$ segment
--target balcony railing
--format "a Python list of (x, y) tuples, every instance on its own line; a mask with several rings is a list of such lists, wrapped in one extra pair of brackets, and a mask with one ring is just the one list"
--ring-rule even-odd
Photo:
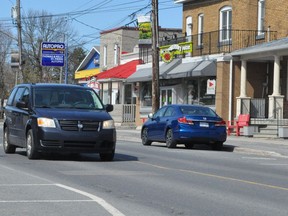
[(261, 32), (253, 30), (221, 30), (194, 35), (181, 38), (176, 38), (169, 40), (160, 42), (160, 46), (166, 45), (173, 44), (186, 41), (186, 42), (191, 41), (193, 44), (193, 49), (192, 56), (197, 56), (224, 53), (229, 53), (236, 50), (252, 46), (277, 39), (277, 32), (273, 31), (263, 31)]
[[(216, 54), (225, 53), (229, 53), (233, 51), (252, 46), (277, 39), (277, 31), (264, 31), (260, 32), (257, 30), (219, 30), (215, 31), (199, 34), (179, 38), (174, 38), (166, 40), (160, 41), (160, 46), (176, 44), (183, 42), (187, 42), (191, 41), (193, 45), (193, 50), (190, 56), (198, 56)], [(151, 58), (148, 57), (152, 54), (151, 47), (140, 47), (140, 58), (144, 60), (145, 63), (150, 62)]]

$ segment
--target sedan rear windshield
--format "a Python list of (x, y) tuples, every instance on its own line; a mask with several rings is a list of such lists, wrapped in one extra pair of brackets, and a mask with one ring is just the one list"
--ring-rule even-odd
[(34, 89), (33, 99), (34, 97), (34, 106), (36, 107), (49, 108), (47, 107), (56, 108), (67, 108), (88, 109), (104, 109), (103, 105), (100, 99), (96, 93), (92, 89), (76, 88), (62, 88), (60, 87), (56, 88), (42, 87), (38, 87)]
[(203, 116), (207, 116), (216, 117), (217, 115), (211, 108), (207, 107), (190, 106), (184, 106), (180, 108), (182, 113), (186, 115), (192, 115)]

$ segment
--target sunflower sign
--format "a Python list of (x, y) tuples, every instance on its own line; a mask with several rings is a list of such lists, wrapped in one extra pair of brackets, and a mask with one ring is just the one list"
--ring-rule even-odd
[(171, 62), (174, 59), (175, 55), (182, 55), (186, 53), (191, 53), (192, 51), (192, 42), (182, 42), (182, 43), (170, 45), (161, 46), (160, 49), (160, 55), (163, 61), (167, 63)]

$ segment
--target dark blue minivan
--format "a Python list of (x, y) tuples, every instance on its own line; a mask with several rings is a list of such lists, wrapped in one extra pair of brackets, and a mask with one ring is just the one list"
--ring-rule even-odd
[(57, 152), (80, 153), (99, 153), (102, 161), (111, 161), (114, 157), (116, 142), (116, 131), (114, 121), (108, 112), (113, 111), (113, 105), (104, 105), (95, 91), (90, 88), (76, 85), (58, 84), (21, 84), (14, 87), (8, 99), (4, 109), (3, 140), (3, 145), (5, 153), (15, 153), (16, 147), (25, 148), (29, 159), (34, 159), (39, 157), (41, 152)]

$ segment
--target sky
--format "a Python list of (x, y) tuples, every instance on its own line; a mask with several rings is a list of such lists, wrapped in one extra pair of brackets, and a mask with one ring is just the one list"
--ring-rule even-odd
[[(91, 49), (94, 46), (100, 45), (99, 35), (101, 31), (124, 26), (131, 23), (129, 26), (136, 26), (133, 21), (140, 15), (146, 15), (151, 9), (151, 0), (70, 0), (20, 0), (21, 8), (21, 16), (25, 17), (29, 10), (45, 11), (52, 15), (56, 15), (60, 17), (65, 17), (77, 34), (76, 41), (85, 41), (86, 43), (83, 48), (87, 51)], [(173, 0), (158, 0), (159, 4), (159, 25), (163, 28), (182, 28), (182, 4), (175, 4)], [(13, 25), (11, 17), (11, 8), (16, 5), (16, 0), (0, 0), (0, 25), (5, 27), (16, 33), (16, 27)]]

